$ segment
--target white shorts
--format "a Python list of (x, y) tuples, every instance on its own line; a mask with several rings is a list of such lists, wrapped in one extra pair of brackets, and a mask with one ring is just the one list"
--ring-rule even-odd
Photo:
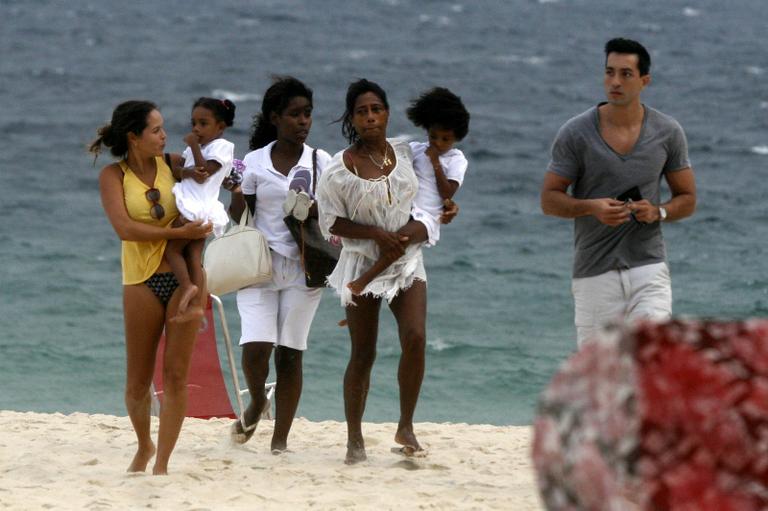
[(237, 305), (241, 320), (241, 332), (240, 345), (252, 342), (268, 342), (278, 346), (284, 346), (302, 351), (307, 349), (307, 340), (311, 324), (322, 295), (322, 288), (308, 288), (305, 284), (305, 277), (299, 260), (289, 259), (275, 252), (271, 252), (273, 277), (271, 282), (239, 290), (237, 294)]
[(640, 319), (666, 320), (671, 316), (672, 306), (671, 281), (667, 263), (662, 262), (623, 270), (614, 270), (592, 277), (574, 278), (572, 282), (572, 290), (575, 308), (575, 316), (574, 320), (577, 331), (577, 340), (579, 347), (587, 339), (594, 336), (599, 328), (611, 322), (618, 321), (631, 322)]

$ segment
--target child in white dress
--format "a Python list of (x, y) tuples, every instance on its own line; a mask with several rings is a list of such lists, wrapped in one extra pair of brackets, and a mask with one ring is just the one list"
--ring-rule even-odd
[[(411, 217), (425, 226), (428, 237), (428, 245), (433, 246), (439, 241), (441, 216), (445, 207), (450, 206), (454, 195), (463, 182), (468, 163), (462, 151), (453, 147), (456, 142), (462, 140), (468, 132), (470, 116), (460, 98), (447, 89), (438, 87), (428, 91), (415, 100), (407, 111), (408, 118), (417, 126), (426, 129), (428, 136), (428, 142), (410, 142), (413, 158), (413, 167), (418, 180), (418, 191), (413, 203)], [(347, 285), (354, 296), (366, 293), (366, 287), (390, 265), (391, 261), (381, 258), (361, 276)], [(422, 227), (411, 222), (397, 232), (407, 237), (415, 236), (411, 229)]]
[[(177, 221), (181, 224), (191, 221), (201, 221), (212, 224), (215, 236), (222, 236), (229, 222), (229, 217), (223, 204), (218, 200), (220, 188), (232, 169), (234, 157), (234, 144), (222, 137), (227, 127), (232, 126), (236, 107), (231, 101), (202, 97), (194, 103), (191, 117), (192, 129), (183, 139), (188, 145), (183, 154), (184, 168), (176, 170), (182, 179), (172, 188), (180, 215)], [(189, 309), (189, 304), (198, 294), (204, 277), (202, 269), (202, 256), (205, 240), (170, 240), (166, 249), (166, 255), (181, 289), (181, 298), (176, 321), (186, 321), (203, 314), (202, 306)]]

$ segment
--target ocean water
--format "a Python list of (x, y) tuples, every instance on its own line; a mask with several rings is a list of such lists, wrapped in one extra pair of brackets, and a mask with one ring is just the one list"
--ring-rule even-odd
[[(429, 279), (428, 364), (416, 421), (530, 424), (539, 392), (575, 346), (570, 291), (572, 223), (542, 215), (538, 195), (552, 139), (561, 123), (602, 100), (602, 44), (619, 34), (642, 41), (652, 50), (653, 84), (643, 95), (646, 103), (676, 117), (686, 129), (698, 184), (699, 206), (694, 218), (665, 227), (677, 314), (741, 318), (768, 315), (768, 209), (765, 202), (768, 159), (768, 56), (764, 50), (768, 8), (764, 0), (655, 0), (619, 2), (603, 0), (417, 1), (222, 1), (199, 12), (182, 0), (115, 2), (41, 0), (34, 2), (0, 0), (0, 106), (0, 409), (123, 414), (124, 357), (119, 242), (101, 210), (97, 182), (98, 169), (110, 160), (103, 155), (95, 165), (84, 148), (118, 102), (132, 98), (148, 98), (160, 104), (169, 134), (168, 150), (181, 151), (192, 101), (200, 95), (229, 96), (237, 105), (236, 125), (226, 133), (241, 158), (246, 153), (249, 123), (273, 74), (294, 74), (315, 89), (314, 124), (309, 142), (332, 153), (344, 147), (338, 123), (347, 84), (360, 76), (375, 80), (389, 92), (391, 107), (390, 135), (424, 136), (403, 115), (409, 100), (430, 86), (444, 85), (461, 94), (472, 114), (470, 134), (460, 145), (471, 162), (465, 183), (457, 196), (462, 214), (444, 230), (441, 245), (425, 253)], [(344, 315), (335, 297), (327, 291), (314, 324), (305, 363), (305, 388), (298, 414), (314, 420), (343, 419), (342, 377), (349, 351), (348, 332), (335, 324)], [(383, 309), (378, 353), (365, 420), (390, 422), (398, 418), (396, 371), (399, 349), (390, 313)], [(240, 334), (232, 296), (225, 298), (232, 332)]]

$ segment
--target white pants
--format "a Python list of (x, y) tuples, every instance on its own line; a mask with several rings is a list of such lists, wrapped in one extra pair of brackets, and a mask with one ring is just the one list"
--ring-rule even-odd
[(268, 342), (278, 346), (284, 346), (298, 350), (306, 350), (310, 327), (322, 295), (322, 288), (308, 288), (305, 284), (305, 277), (299, 260), (289, 259), (275, 252), (271, 252), (273, 278), (271, 282), (239, 290), (237, 294), (237, 303), (241, 321), (241, 334), (240, 345), (252, 342)]
[(672, 308), (671, 281), (667, 264), (663, 262), (622, 270), (614, 270), (592, 277), (574, 278), (572, 282), (572, 290), (575, 308), (575, 324), (577, 331), (577, 341), (579, 346), (596, 333), (599, 328), (613, 321), (625, 321), (630, 322), (640, 319), (666, 320), (670, 317)]

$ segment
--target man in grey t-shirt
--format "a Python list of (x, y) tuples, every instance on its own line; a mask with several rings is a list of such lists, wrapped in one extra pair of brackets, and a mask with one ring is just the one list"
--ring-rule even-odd
[[(546, 214), (575, 220), (575, 252), (572, 289), (575, 303), (575, 321), (579, 345), (594, 334), (596, 329), (606, 322), (620, 318), (631, 320), (642, 318), (667, 319), (671, 314), (671, 287), (660, 223), (682, 219), (694, 213), (696, 201), (695, 179), (688, 157), (686, 135), (674, 119), (641, 103), (640, 93), (650, 82), (650, 55), (639, 42), (619, 38), (608, 41), (605, 47), (606, 56), (604, 86), (608, 100), (571, 119), (562, 126), (552, 146), (552, 158), (545, 176), (541, 194), (542, 211)], [(664, 176), (673, 197), (663, 205), (660, 200), (660, 183)]]

